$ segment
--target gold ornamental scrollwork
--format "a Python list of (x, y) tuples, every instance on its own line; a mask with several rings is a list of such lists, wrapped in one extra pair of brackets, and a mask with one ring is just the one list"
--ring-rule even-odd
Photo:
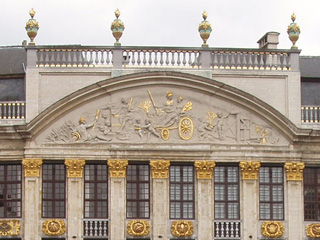
[(59, 236), (65, 234), (66, 230), (66, 228), (65, 224), (63, 220), (55, 219), (48, 219), (44, 221), (42, 225), (42, 230), (45, 235), (52, 236)]
[(195, 161), (194, 165), (196, 169), (197, 175), (197, 179), (212, 179), (213, 171), (213, 170), (216, 165), (217, 164), (213, 161)]
[(181, 237), (185, 237), (192, 236), (194, 232), (193, 223), (190, 221), (178, 220), (180, 221), (173, 221), (171, 225), (171, 232), (173, 236)]
[(19, 220), (1, 220), (0, 223), (0, 236), (16, 236), (20, 235), (20, 231), (21, 227), (20, 222)]
[(144, 220), (132, 220), (128, 222), (127, 227), (127, 233), (132, 236), (146, 236), (149, 234), (150, 230), (150, 226), (148, 221)]
[(258, 175), (261, 164), (260, 162), (250, 161), (241, 161), (239, 165), (241, 170), (242, 175), (242, 179), (249, 180), (254, 180), (258, 179)]
[(287, 179), (289, 181), (302, 181), (303, 179), (303, 171), (305, 167), (305, 164), (303, 163), (285, 163), (285, 167)]
[(83, 168), (85, 164), (85, 160), (81, 159), (65, 159), (65, 163), (67, 170), (67, 177), (72, 178), (81, 178), (83, 175)]
[(262, 235), (266, 237), (275, 238), (280, 237), (282, 236), (284, 232), (284, 228), (282, 223), (277, 221), (266, 221), (262, 223), (261, 230)]
[(113, 159), (109, 159), (108, 162), (109, 169), (110, 175), (110, 177), (115, 178), (125, 178), (126, 176), (126, 169), (128, 165), (128, 160)]
[(25, 177), (40, 177), (40, 170), (43, 162), (42, 159), (23, 159), (22, 162), (24, 169), (24, 173)]
[(151, 168), (152, 172), (152, 178), (168, 178), (168, 173), (170, 165), (170, 161), (166, 160), (151, 160), (150, 163)]
[(317, 224), (311, 224), (306, 227), (306, 232), (308, 237), (313, 238), (320, 238), (320, 225), (319, 223)]

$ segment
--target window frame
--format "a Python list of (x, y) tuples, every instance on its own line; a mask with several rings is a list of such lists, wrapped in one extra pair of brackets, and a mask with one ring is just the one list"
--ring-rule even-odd
[[(316, 200), (320, 198), (320, 182), (318, 183), (317, 184), (318, 180), (317, 177), (320, 177), (320, 167), (307, 167), (304, 169), (303, 178), (303, 187), (304, 195), (303, 193), (304, 201), (304, 220), (307, 221), (320, 221), (320, 215), (317, 216), (317, 211), (319, 214), (320, 208), (320, 200)], [(314, 201), (306, 201), (307, 187), (311, 187), (311, 189), (314, 189)], [(306, 217), (306, 212), (307, 210), (306, 205), (310, 205), (314, 208), (313, 210), (314, 218), (313, 218)], [(309, 176), (311, 175), (309, 171), (313, 171), (314, 176), (312, 180), (313, 180), (312, 184), (308, 183), (307, 177), (311, 177)]]

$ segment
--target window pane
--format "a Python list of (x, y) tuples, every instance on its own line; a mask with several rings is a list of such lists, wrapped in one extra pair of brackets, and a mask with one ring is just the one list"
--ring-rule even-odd
[(225, 200), (225, 186), (223, 185), (215, 185), (215, 189), (214, 192), (215, 196), (215, 200), (219, 200), (221, 201)]
[(224, 219), (226, 218), (225, 207), (225, 203), (216, 203), (215, 206), (215, 218), (218, 219)]

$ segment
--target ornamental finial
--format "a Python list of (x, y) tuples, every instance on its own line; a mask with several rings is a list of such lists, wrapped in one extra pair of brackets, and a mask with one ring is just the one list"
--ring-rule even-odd
[(124, 25), (124, 23), (119, 19), (120, 13), (119, 9), (118, 8), (115, 12), (116, 19), (112, 22), (111, 27), (112, 33), (116, 40), (117, 41), (113, 44), (116, 46), (121, 46), (121, 42), (120, 44), (119, 40), (121, 37), (125, 28)]
[(203, 41), (202, 47), (208, 47), (207, 40), (210, 36), (210, 34), (212, 30), (211, 24), (206, 20), (208, 15), (206, 11), (204, 11), (202, 15), (203, 19), (204, 19), (199, 25), (198, 30)]
[(34, 17), (36, 13), (34, 9), (32, 8), (29, 12), (29, 13), (31, 17), (26, 24), (26, 26), (25, 28), (30, 39), (30, 41), (29, 45), (35, 45), (34, 39), (36, 36), (39, 29), (39, 25), (35, 18)]
[(298, 49), (298, 48), (295, 44), (298, 39), (299, 39), (300, 31), (301, 33), (300, 28), (296, 22), (295, 24), (296, 16), (294, 12), (291, 16), (292, 23), (288, 26), (288, 28), (287, 32), (289, 36), (289, 39), (292, 41), (293, 45), (291, 48), (292, 49)]

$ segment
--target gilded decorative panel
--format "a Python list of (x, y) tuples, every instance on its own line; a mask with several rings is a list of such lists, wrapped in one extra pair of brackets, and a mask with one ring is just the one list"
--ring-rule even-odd
[(242, 175), (242, 179), (250, 180), (254, 180), (258, 179), (259, 170), (261, 165), (260, 162), (250, 161), (241, 161), (239, 165), (241, 170)]
[(303, 179), (303, 171), (305, 167), (305, 164), (303, 163), (296, 163), (292, 162), (294, 163), (285, 163), (285, 167), (287, 179), (289, 181), (302, 181)]
[(187, 221), (181, 220), (183, 221), (173, 221), (171, 225), (171, 232), (173, 236), (180, 237), (187, 237), (192, 236), (194, 232), (193, 224), (191, 221)]
[(168, 178), (168, 173), (170, 165), (170, 161), (166, 160), (151, 160), (150, 163), (151, 168), (152, 172), (152, 178)]
[(127, 227), (127, 233), (132, 236), (146, 236), (149, 234), (150, 230), (150, 226), (148, 221), (144, 220), (132, 220), (128, 222)]
[(42, 164), (42, 159), (23, 159), (22, 162), (24, 169), (24, 173), (25, 177), (40, 177), (40, 171)]
[(109, 159), (108, 162), (109, 169), (110, 175), (110, 177), (117, 178), (125, 178), (126, 176), (126, 169), (128, 165), (128, 160), (113, 159)]
[(45, 235), (52, 236), (58, 236), (62, 235), (66, 233), (66, 227), (64, 221), (59, 219), (48, 219), (44, 221), (42, 225), (42, 230)]
[(306, 232), (308, 237), (313, 238), (320, 238), (320, 223), (315, 223), (308, 225), (306, 228)]
[(77, 178), (81, 178), (83, 175), (83, 168), (85, 164), (85, 160), (79, 159), (65, 159), (65, 163), (67, 170), (67, 177), (72, 178), (70, 177)]
[(262, 223), (261, 230), (262, 235), (266, 237), (275, 238), (280, 237), (282, 236), (284, 232), (284, 228), (282, 223), (277, 221), (266, 221)]
[(195, 161), (194, 165), (196, 169), (197, 175), (197, 179), (212, 179), (213, 174), (213, 170), (216, 164), (214, 161)]
[(19, 220), (0, 220), (0, 236), (16, 236), (20, 235), (20, 231), (21, 227), (20, 222)]

